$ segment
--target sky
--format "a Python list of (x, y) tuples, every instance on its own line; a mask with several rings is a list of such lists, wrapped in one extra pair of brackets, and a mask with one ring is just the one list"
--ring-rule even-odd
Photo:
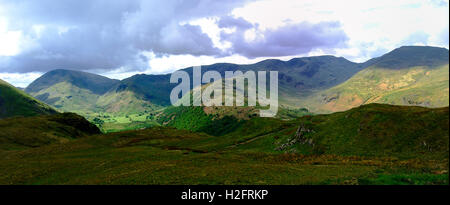
[(362, 62), (404, 45), (423, 45), (449, 48), (449, 0), (379, 0), (375, 1), (357, 0), (336, 1), (332, 0), (229, 0), (225, 1), (211, 0), (113, 0), (0, 0), (0, 78), (18, 87), (25, 87), (44, 73), (56, 69), (67, 69), (84, 71), (98, 74), (117, 79), (122, 79), (139, 73), (152, 74), (170, 73), (178, 69), (199, 65), (205, 65), (222, 62), (244, 64), (252, 63), (271, 58), (286, 60), (296, 57), (327, 55), (341, 56), (355, 62)]

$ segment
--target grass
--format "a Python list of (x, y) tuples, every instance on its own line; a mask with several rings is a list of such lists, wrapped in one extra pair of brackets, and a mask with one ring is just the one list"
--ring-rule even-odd
[(0, 119), (3, 118), (17, 116), (34, 116), (44, 114), (53, 114), (58, 112), (53, 108), (33, 98), (21, 90), (16, 88), (4, 81), (0, 80)]
[(379, 175), (375, 178), (367, 178), (359, 179), (360, 184), (367, 185), (380, 185), (384, 184), (401, 185), (434, 185), (449, 184), (449, 174), (424, 174), (415, 174), (395, 174), (389, 175), (383, 174)]
[(146, 111), (133, 114), (109, 113), (105, 112), (95, 113), (90, 113), (84, 114), (87, 120), (94, 124), (98, 127), (105, 133), (122, 131), (131, 130), (135, 130), (160, 125), (156, 120), (155, 116), (162, 111), (160, 109), (155, 111)]
[(301, 104), (316, 113), (327, 113), (346, 110), (364, 104), (375, 103), (379, 103), (401, 105), (416, 105), (430, 107), (439, 107), (448, 106), (449, 102), (449, 69), (448, 64), (434, 68), (420, 66), (401, 69), (394, 69), (374, 67), (367, 68), (359, 72), (347, 81), (339, 85), (324, 91), (319, 92), (305, 99)]
[(70, 113), (63, 113), (65, 114), (46, 115), (31, 117), (17, 117), (4, 119), (0, 120), (0, 150), (11, 150), (24, 149), (32, 147), (38, 147), (55, 143), (63, 143), (71, 140), (72, 139), (83, 137), (94, 134), (99, 134), (100, 132), (96, 126), (90, 123), (82, 117), (76, 114)]
[[(142, 130), (135, 130), (86, 136), (33, 148), (17, 150), (0, 150), (0, 184), (400, 184), (404, 182), (410, 184), (449, 184), (443, 177), (448, 176), (448, 108), (433, 109), (372, 104), (344, 112), (327, 115), (309, 116), (289, 121), (270, 118), (254, 118), (244, 121), (230, 132), (217, 136), (204, 133), (157, 126)], [(304, 136), (314, 140), (314, 146), (299, 142), (282, 151), (276, 148), (293, 138), (297, 129), (301, 125), (315, 131)], [(362, 125), (362, 130), (353, 129), (354, 125)], [(423, 127), (417, 126), (425, 121), (429, 121)], [(422, 140), (427, 140), (427, 146), (422, 145)], [(381, 128), (379, 133), (370, 129)], [(394, 123), (388, 123), (394, 119), (399, 119)], [(406, 141), (400, 144), (395, 140)], [(385, 127), (387, 122), (391, 127)]]

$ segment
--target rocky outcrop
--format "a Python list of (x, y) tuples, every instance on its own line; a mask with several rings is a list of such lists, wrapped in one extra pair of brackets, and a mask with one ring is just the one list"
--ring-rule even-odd
[(306, 135), (304, 134), (314, 132), (312, 129), (306, 128), (303, 124), (299, 126), (293, 138), (289, 139), (289, 140), (287, 143), (283, 144), (275, 149), (275, 150), (279, 151), (287, 149), (289, 147), (293, 146), (293, 145), (298, 143), (303, 144), (307, 144), (311, 146), (314, 146), (315, 144), (312, 138), (308, 138), (304, 136)]

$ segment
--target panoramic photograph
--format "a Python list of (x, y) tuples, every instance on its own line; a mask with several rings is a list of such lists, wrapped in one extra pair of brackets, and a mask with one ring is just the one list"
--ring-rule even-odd
[[(0, 0), (0, 184), (5, 191), (12, 185), (153, 185), (195, 185), (216, 187), (222, 185), (297, 185), (292, 187), (327, 187), (333, 185), (416, 185), (449, 185), (449, 0), (360, 1), (310, 0), (237, 0), (227, 1), (205, 0), (122, 0), (114, 1)], [(249, 199), (263, 199), (271, 194), (270, 190), (256, 188), (252, 190), (239, 190), (235, 195), (228, 193), (198, 192), (178, 187), (177, 198), (210, 200), (236, 196)]]

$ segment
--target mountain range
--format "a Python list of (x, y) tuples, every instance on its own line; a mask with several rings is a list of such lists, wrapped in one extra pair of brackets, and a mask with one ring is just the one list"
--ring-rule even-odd
[[(27, 92), (39, 99), (58, 108), (65, 110), (76, 110), (86, 108), (83, 110), (94, 110), (97, 108), (102, 108), (110, 112), (118, 112), (123, 111), (123, 105), (127, 105), (127, 107), (135, 107), (137, 111), (144, 110), (140, 108), (147, 106), (146, 102), (156, 106), (166, 106), (170, 105), (170, 93), (172, 89), (177, 84), (170, 84), (170, 74), (160, 75), (148, 75), (142, 74), (133, 76), (120, 81), (113, 80), (100, 76), (96, 76), (97, 79), (102, 79), (102, 82), (92, 83), (95, 78), (93, 74), (67, 70), (54, 70), (45, 74), (30, 84), (25, 90)], [(296, 58), (289, 61), (273, 60), (266, 60), (255, 64), (247, 65), (228, 64), (224, 63), (202, 66), (202, 73), (211, 70), (218, 71), (224, 76), (224, 71), (234, 71), (239, 70), (244, 72), (250, 70), (257, 71), (264, 70), (268, 71), (275, 70), (279, 72), (279, 83), (280, 95), (288, 97), (292, 94), (298, 94), (302, 96), (340, 84), (362, 69), (364, 65), (351, 62), (343, 58), (339, 58), (331, 56), (320, 56), (318, 57)], [(99, 84), (102, 88), (99, 92), (90, 88), (96, 88)], [(84, 102), (79, 102), (78, 96), (88, 100)], [(185, 71), (192, 73), (192, 68), (186, 68)], [(133, 111), (124, 109), (128, 113)], [(71, 83), (79, 81), (83, 83)], [(140, 104), (133, 106), (129, 104)], [(76, 105), (81, 107), (72, 107)]]
[[(427, 46), (403, 46), (379, 57), (371, 59), (363, 63), (354, 63), (341, 57), (327, 56), (296, 58), (286, 61), (272, 59), (266, 60), (253, 64), (243, 65), (224, 63), (202, 66), (202, 73), (211, 70), (218, 71), (224, 76), (224, 71), (279, 71), (279, 102), (282, 107), (292, 109), (306, 109), (317, 114), (348, 110), (353, 107), (374, 102), (401, 105), (417, 105), (429, 107), (439, 107), (448, 106), (449, 102), (448, 90), (449, 86), (448, 71), (449, 53), (447, 49)], [(169, 84), (170, 74), (158, 75), (138, 74), (120, 81), (89, 73), (61, 69), (51, 71), (43, 75), (28, 86), (25, 91), (40, 100), (62, 111), (76, 112), (91, 119), (109, 115), (118, 116), (145, 115), (159, 111), (170, 105), (169, 95), (171, 91), (177, 84)], [(192, 74), (192, 67), (182, 69)]]
[[(0, 80), (0, 184), (291, 184), (448, 184), (449, 130), (449, 58), (447, 49), (431, 47), (407, 46), (398, 48), (386, 54), (363, 63), (357, 63), (331, 56), (297, 58), (287, 61), (267, 60), (251, 65), (217, 64), (202, 66), (204, 72), (210, 70), (223, 71), (275, 70), (279, 72), (280, 107), (276, 118), (260, 118), (257, 112), (258, 107), (219, 107), (171, 106), (168, 97), (175, 84), (169, 84), (170, 75), (136, 75), (123, 80), (116, 80), (89, 73), (61, 69), (48, 72), (29, 85), (24, 91)], [(189, 73), (193, 68), (184, 68)]]
[[(344, 111), (364, 104), (377, 103), (400, 105), (416, 105), (428, 107), (443, 107), (449, 105), (449, 51), (444, 48), (421, 46), (403, 46), (381, 56), (362, 63), (354, 63), (341, 57), (327, 56), (296, 58), (286, 61), (271, 59), (252, 64), (243, 65), (224, 63), (202, 66), (202, 73), (212, 70), (220, 72), (224, 76), (224, 71), (279, 71), (279, 118), (293, 118), (312, 113), (317, 114)], [(111, 130), (133, 129), (155, 124), (180, 124), (169, 121), (180, 119), (180, 115), (173, 115), (186, 110), (181, 108), (164, 111), (170, 104), (169, 95), (176, 84), (170, 84), (170, 74), (156, 75), (139, 74), (122, 80), (117, 80), (94, 74), (78, 71), (58, 69), (46, 73), (34, 81), (22, 91), (2, 81), (0, 84), (3, 94), (0, 93), (0, 117), (7, 117), (17, 115), (26, 115), (28, 111), (32, 114), (62, 112), (73, 112), (83, 115), (89, 120), (105, 127), (112, 127)], [(228, 115), (238, 119), (246, 119), (257, 115), (256, 109), (236, 107), (232, 108), (218, 107), (213, 109), (207, 108), (200, 109), (200, 115), (216, 115), (215, 120)], [(13, 109), (8, 107), (10, 102), (28, 102), (33, 102)], [(192, 67), (181, 69), (192, 74)]]

